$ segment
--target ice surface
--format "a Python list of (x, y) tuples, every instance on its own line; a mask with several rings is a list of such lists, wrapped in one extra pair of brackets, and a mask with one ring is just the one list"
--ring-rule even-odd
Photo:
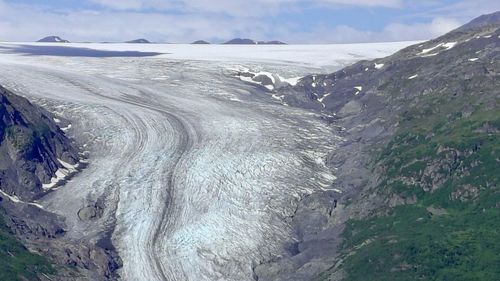
[[(107, 51), (125, 51), (148, 52), (162, 53), (162, 55), (154, 58), (166, 58), (184, 60), (190, 60), (247, 62), (294, 64), (316, 67), (339, 65), (343, 65), (364, 59), (383, 57), (393, 53), (407, 46), (417, 43), (416, 41), (407, 41), (403, 42), (348, 44), (302, 45), (261, 45), (257, 46), (249, 45), (243, 45), (239, 46), (231, 45), (203, 45), (171, 44), (131, 44), (67, 43), (63, 47), (74, 48), (80, 48)], [(20, 42), (18, 43), (0, 43), (0, 45), (9, 47), (22, 46), (50, 46), (61, 47), (60, 43), (32, 43)]]
[[(328, 153), (335, 149), (340, 140), (317, 114), (282, 105), (283, 96), (272, 96), (233, 77), (236, 69), (252, 69), (281, 81), (296, 83), (301, 78), (285, 79), (281, 77), (301, 77), (309, 73), (337, 68), (357, 60), (385, 56), (411, 43), (402, 43), (293, 46), (220, 46), (105, 44), (67, 44), (71, 47), (170, 53), (152, 57), (108, 57), (26, 56), (11, 52), (0, 53), (0, 83), (44, 106), (57, 116), (71, 121), (71, 130), (67, 130), (88, 157), (89, 166), (36, 204), (65, 217), (68, 231), (65, 239), (94, 240), (107, 231), (112, 230), (112, 239), (124, 264), (119, 273), (123, 280), (254, 280), (252, 266), (281, 254), (283, 243), (292, 237), (288, 217), (293, 215), (299, 199), (313, 192), (330, 188), (336, 176), (323, 163)], [(99, 197), (106, 201), (103, 217), (95, 221), (81, 221), (77, 214), (79, 209), (95, 202)], [(62, 167), (44, 188), (54, 188), (79, 167), (59, 160)], [(317, 100), (322, 103), (330, 95), (326, 94)]]

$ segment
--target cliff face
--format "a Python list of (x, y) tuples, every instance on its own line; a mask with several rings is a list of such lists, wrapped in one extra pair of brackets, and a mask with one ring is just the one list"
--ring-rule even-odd
[(480, 251), (491, 246), (496, 249), (498, 243), (494, 242), (498, 226), (493, 218), (499, 215), (498, 169), (500, 156), (499, 146), (500, 48), (500, 12), (483, 16), (439, 38), (406, 48), (391, 56), (371, 61), (362, 61), (332, 74), (305, 76), (293, 87), (280, 88), (275, 94), (282, 97), (286, 104), (323, 112), (326, 119), (345, 140), (343, 146), (329, 157), (328, 161), (338, 177), (332, 187), (343, 193), (328, 192), (312, 195), (304, 199), (293, 219), (297, 235), (297, 244), (280, 259), (256, 267), (255, 271), (260, 280), (365, 280), (367, 275), (373, 280), (415, 280), (421, 278), (428, 280), (470, 280), (479, 278), (498, 279), (492, 264), (497, 264), (500, 259), (497, 251)]
[(51, 186), (52, 178), (57, 177), (56, 172), (61, 172), (68, 168), (68, 164), (74, 166), (79, 162), (76, 150), (71, 146), (70, 141), (59, 128), (49, 114), (41, 109), (32, 105), (28, 100), (12, 94), (0, 86), (0, 184), (1, 190), (11, 196), (15, 196), (24, 201), (31, 201), (42, 195)]
[(72, 145), (71, 141), (58, 126), (50, 114), (39, 107), (33, 105), (26, 99), (12, 93), (0, 86), (0, 241), (0, 272), (0, 280), (37, 280), (48, 274), (51, 280), (110, 280), (116, 278), (115, 272), (120, 266), (120, 259), (104, 241), (73, 241), (65, 238), (66, 226), (62, 217), (47, 211), (36, 204), (36, 200), (67, 179), (76, 172), (80, 165), (77, 152)]

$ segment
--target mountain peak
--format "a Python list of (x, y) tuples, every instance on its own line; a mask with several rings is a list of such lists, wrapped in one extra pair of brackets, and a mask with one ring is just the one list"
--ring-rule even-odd
[(197, 44), (201, 45), (206, 44), (204, 45), (211, 44), (207, 41), (203, 40), (198, 40), (191, 43), (192, 44)]
[(237, 38), (233, 39), (224, 43), (225, 44), (232, 44), (249, 45), (253, 45), (257, 44), (254, 40), (248, 39)]
[(141, 44), (150, 44), (151, 42), (149, 40), (142, 38), (133, 40), (129, 41), (124, 42), (126, 43)]
[(261, 45), (285, 45), (287, 44), (281, 41), (273, 40), (275, 41), (259, 41), (258, 44)]
[(69, 43), (69, 41), (61, 38), (58, 36), (48, 36), (36, 41), (39, 42), (47, 42), (64, 43)]

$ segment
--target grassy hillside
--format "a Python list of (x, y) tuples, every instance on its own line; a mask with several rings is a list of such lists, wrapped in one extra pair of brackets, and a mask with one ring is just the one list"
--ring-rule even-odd
[(362, 220), (350, 220), (344, 233), (345, 240), (342, 247), (344, 255), (343, 268), (347, 274), (347, 280), (375, 280), (500, 280), (500, 178), (500, 113), (496, 110), (483, 111), (479, 106), (471, 112), (451, 111), (447, 102), (426, 113), (421, 112), (422, 107), (417, 107), (404, 117), (398, 133), (378, 157), (374, 167), (379, 167), (382, 180), (376, 192), (386, 200), (386, 207), (376, 215)]
[(55, 271), (49, 262), (43, 257), (30, 252), (18, 241), (5, 224), (0, 213), (0, 280), (4, 281), (31, 280), (39, 280), (38, 275), (43, 273), (46, 274), (54, 274)]

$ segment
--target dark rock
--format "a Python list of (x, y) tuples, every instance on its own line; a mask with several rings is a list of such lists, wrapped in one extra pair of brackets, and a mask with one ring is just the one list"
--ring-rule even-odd
[(193, 42), (190, 44), (201, 45), (209, 45), (210, 43), (206, 41), (202, 40), (198, 40)]
[(52, 43), (69, 43), (69, 41), (61, 38), (57, 36), (47, 36), (49, 37), (45, 37), (37, 41), (37, 42)]
[(258, 44), (261, 45), (286, 45), (286, 43), (279, 41), (259, 41)]
[(256, 41), (250, 39), (246, 39), (237, 38), (233, 39), (224, 43), (225, 44), (232, 44), (251, 45), (286, 45), (286, 43), (279, 41), (260, 41), (256, 42)]
[[(121, 266), (121, 262), (109, 238), (107, 243), (97, 242), (83, 238), (76, 241), (67, 238), (65, 229), (64, 218), (40, 208), (34, 200), (44, 195), (46, 191), (41, 188), (41, 183), (48, 183), (58, 169), (63, 167), (59, 159), (70, 164), (76, 164), (78, 160), (77, 152), (72, 146), (70, 141), (54, 122), (51, 114), (40, 108), (31, 104), (28, 100), (13, 94), (0, 86), (0, 183), (1, 191), (9, 195), (0, 197), (0, 215), (11, 230), (30, 251), (43, 255), (58, 266), (58, 276), (50, 276), (51, 280), (117, 280), (116, 270)], [(80, 218), (85, 221), (98, 219), (102, 214), (104, 207), (103, 198), (94, 203), (88, 205), (79, 212)]]
[(224, 43), (225, 44), (248, 45), (254, 45), (258, 44), (254, 41), (250, 39), (246, 39), (237, 38), (233, 39)]
[(486, 27), (495, 27), (500, 21), (500, 11), (495, 13), (483, 15), (462, 26), (455, 30), (455, 32), (469, 32), (467, 31), (482, 29)]
[(49, 113), (31, 104), (28, 100), (12, 94), (0, 86), (0, 182), (3, 191), (10, 195), (16, 196), (25, 201), (31, 201), (45, 193), (41, 183), (49, 183), (51, 179), (59, 168), (64, 168), (58, 159), (75, 165), (78, 161), (77, 151), (71, 146), (71, 142), (55, 123)]
[[(292, 255), (285, 247), (280, 258), (261, 263), (255, 267), (256, 280), (325, 280), (336, 280), (343, 275), (341, 271), (328, 271), (336, 265), (337, 248), (344, 223), (351, 218), (363, 218), (382, 208), (404, 204), (416, 204), (416, 196), (383, 198), (373, 189), (378, 186), (385, 167), (371, 165), (371, 155), (378, 149), (385, 147), (400, 125), (400, 120), (425, 117), (434, 113), (436, 105), (425, 101), (432, 97), (439, 97), (438, 102), (454, 104), (453, 110), (461, 114), (451, 114), (448, 118), (462, 118), (472, 114), (474, 108), (489, 111), (498, 110), (500, 55), (500, 11), (494, 14), (482, 16), (468, 24), (436, 39), (406, 48), (388, 57), (371, 61), (362, 61), (331, 74), (310, 75), (303, 78), (296, 85), (277, 89), (274, 94), (284, 96), (284, 102), (288, 105), (317, 111), (331, 116), (331, 127), (342, 128), (336, 132), (345, 140), (339, 149), (330, 154), (327, 163), (335, 172), (337, 179), (331, 186), (343, 192), (332, 197), (327, 191), (315, 193), (301, 201), (292, 220), (299, 252)], [(431, 193), (446, 180), (450, 171), (460, 169), (463, 155), (471, 152), (441, 148), (441, 160), (429, 164), (422, 174), (400, 179), (409, 183), (420, 183), (427, 192)], [(451, 195), (451, 199), (464, 202), (476, 199), (480, 190), (476, 186), (464, 185), (458, 187)], [(476, 131), (493, 133), (498, 132), (494, 125), (486, 123)], [(318, 100), (328, 92), (332, 95), (323, 100), (324, 108)], [(472, 150), (481, 150), (481, 144), (477, 144)]]
[(141, 37), (141, 39), (137, 39), (129, 41), (124, 42), (126, 43), (139, 44), (151, 44), (151, 42), (146, 39), (142, 39)]

